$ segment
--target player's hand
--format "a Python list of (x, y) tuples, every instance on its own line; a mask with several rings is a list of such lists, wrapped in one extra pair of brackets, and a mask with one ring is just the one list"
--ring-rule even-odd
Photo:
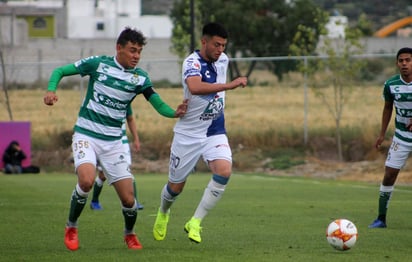
[(184, 99), (186, 100), (183, 100), (182, 104), (180, 104), (175, 112), (175, 117), (183, 117), (186, 113), (188, 105), (188, 99)]
[(375, 148), (379, 150), (382, 143), (383, 143), (384, 139), (384, 138), (383, 136), (379, 136), (376, 141), (375, 144)]
[(140, 150), (140, 141), (138, 137), (133, 141), (132, 146), (132, 148), (135, 153), (138, 153)]
[(247, 78), (248, 77), (239, 77), (235, 79), (231, 82), (230, 83), (230, 88), (228, 89), (234, 89), (238, 87), (242, 87), (242, 88), (246, 86), (248, 81)]
[(44, 103), (47, 105), (51, 106), (58, 101), (58, 96), (54, 93), (56, 92), (52, 92), (48, 91), (44, 97)]

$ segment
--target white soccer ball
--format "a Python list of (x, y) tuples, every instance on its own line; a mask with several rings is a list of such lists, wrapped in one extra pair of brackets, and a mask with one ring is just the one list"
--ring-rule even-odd
[(355, 244), (357, 240), (358, 236), (358, 232), (356, 227), (354, 223), (346, 219), (336, 219), (329, 224), (326, 231), (326, 237), (329, 244), (336, 249), (343, 251), (351, 249)]

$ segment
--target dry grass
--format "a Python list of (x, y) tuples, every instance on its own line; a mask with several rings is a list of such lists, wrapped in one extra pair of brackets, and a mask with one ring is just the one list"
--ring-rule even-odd
[[(227, 92), (226, 122), (229, 133), (258, 134), (269, 132), (275, 134), (292, 132), (303, 133), (304, 123), (304, 88), (274, 87), (253, 87), (234, 90)], [(30, 121), (32, 125), (32, 134), (34, 138), (70, 130), (75, 123), (79, 107), (83, 96), (83, 92), (70, 90), (58, 90), (59, 102), (51, 107), (43, 104), (43, 96), (46, 90), (10, 90), (9, 95), (14, 121)], [(379, 128), (383, 103), (381, 96), (381, 88), (376, 86), (355, 88), (345, 106), (342, 121), (342, 127), (359, 128), (363, 131), (358, 135), (365, 138), (376, 136)], [(133, 108), (141, 134), (171, 134), (175, 119), (166, 119), (159, 115), (142, 96), (138, 96), (133, 103)], [(309, 131), (333, 129), (335, 125), (334, 119), (320, 99), (314, 96), (310, 89), (308, 95), (308, 104), (307, 121)], [(182, 99), (182, 93), (180, 89), (157, 89), (158, 92), (165, 101), (174, 108)], [(1, 103), (0, 117), (1, 121), (9, 121), (5, 103)]]

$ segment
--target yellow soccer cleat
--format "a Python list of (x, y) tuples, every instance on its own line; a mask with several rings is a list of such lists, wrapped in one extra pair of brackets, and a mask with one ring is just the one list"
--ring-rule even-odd
[(160, 241), (165, 239), (167, 231), (167, 226), (169, 219), (169, 213), (162, 213), (159, 208), (157, 215), (153, 228), (153, 233), (154, 239)]
[(199, 219), (192, 217), (185, 225), (184, 229), (188, 234), (188, 238), (192, 241), (196, 243), (200, 243), (201, 242), (201, 238), (200, 233), (202, 229), (201, 225), (200, 227), (201, 219)]

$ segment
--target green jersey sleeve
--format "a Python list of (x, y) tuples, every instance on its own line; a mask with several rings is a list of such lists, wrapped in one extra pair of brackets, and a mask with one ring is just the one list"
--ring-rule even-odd
[(149, 100), (148, 100), (158, 113), (162, 115), (163, 116), (170, 118), (174, 118), (175, 116), (175, 110), (174, 110), (168, 105), (163, 101), (157, 93), (153, 93), (155, 94), (150, 95)]
[(133, 111), (130, 103), (127, 107), (126, 116), (129, 116), (133, 114)]
[(55, 92), (60, 81), (64, 76), (68, 76), (72, 75), (79, 74), (79, 72), (77, 68), (76, 68), (74, 64), (70, 64), (60, 67), (54, 69), (50, 77), (47, 90), (50, 91)]

